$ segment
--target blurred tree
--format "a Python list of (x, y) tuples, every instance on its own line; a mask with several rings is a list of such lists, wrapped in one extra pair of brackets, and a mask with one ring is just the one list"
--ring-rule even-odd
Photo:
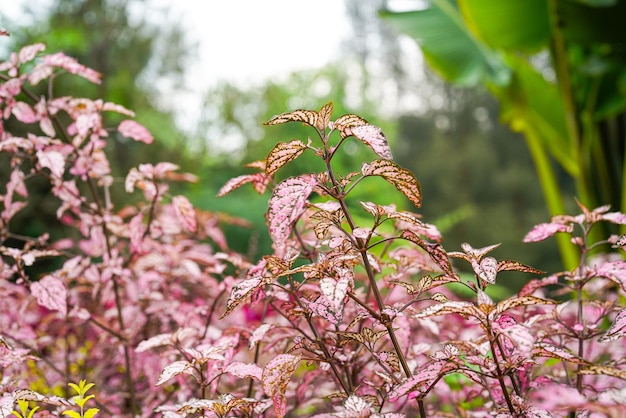
[[(182, 171), (203, 163), (203, 158), (186, 151), (184, 136), (176, 126), (172, 106), (164, 106), (157, 87), (164, 78), (170, 86), (181, 82), (184, 75), (184, 66), (192, 48), (187, 42), (182, 27), (166, 23), (167, 9), (160, 9), (149, 0), (61, 0), (54, 2), (33, 1), (24, 4), (23, 19), (17, 22), (7, 22), (6, 26), (11, 35), (6, 53), (37, 42), (46, 43), (48, 52), (63, 52), (103, 74), (101, 85), (93, 85), (77, 77), (58, 77), (55, 81), (53, 95), (58, 91), (78, 97), (99, 98), (122, 105), (134, 111), (138, 120), (155, 134), (156, 143), (147, 149), (140, 143), (120, 137), (111, 137), (107, 144), (113, 174), (118, 178), (120, 187), (112, 188), (112, 194), (129, 199), (123, 188), (123, 177), (130, 168), (144, 162), (171, 161), (181, 166)], [(64, 228), (56, 221), (55, 200), (50, 198), (47, 187), (40, 186), (36, 178), (29, 181), (33, 203), (14, 220), (14, 229), (30, 236), (38, 236), (41, 230), (50, 230), (50, 225), (57, 225), (54, 235), (65, 236)], [(120, 116), (110, 112), (104, 126), (118, 123)], [(35, 95), (48, 95), (47, 85), (36, 86)], [(5, 176), (8, 165), (0, 161), (0, 175)], [(5, 128), (19, 135), (19, 124)]]
[[(457, 250), (464, 241), (476, 247), (501, 243), (500, 257), (512, 258), (547, 271), (557, 271), (560, 267), (558, 250), (552, 245), (530, 246), (520, 241), (533, 225), (544, 221), (548, 215), (539, 189), (537, 175), (532, 169), (532, 160), (521, 137), (497, 121), (498, 103), (481, 88), (467, 89), (446, 85), (437, 80), (432, 80), (430, 97), (432, 107), (420, 114), (410, 113), (400, 117), (395, 151), (400, 164), (412, 170), (421, 181), (424, 200), (422, 211), (426, 220), (436, 224), (444, 234), (444, 246), (450, 250)], [(562, 187), (572, 189), (571, 183), (562, 175), (561, 181)], [(520, 283), (506, 282), (507, 287), (517, 288)], [(522, 279), (512, 274), (512, 280)]]
[[(575, 194), (586, 207), (593, 208), (603, 204), (611, 204), (614, 210), (626, 211), (626, 173), (624, 140), (626, 136), (626, 32), (622, 29), (626, 6), (625, 0), (518, 0), (503, 2), (493, 2), (482, 0), (433, 0), (415, 3), (415, 10), (409, 12), (383, 13), (384, 18), (398, 29), (414, 38), (420, 46), (429, 65), (449, 82), (462, 86), (485, 85), (500, 102), (502, 118), (515, 130), (523, 133), (534, 161), (547, 205), (552, 215), (566, 212), (565, 200), (573, 198), (561, 192), (555, 165), (568, 174), (576, 185)], [(564, 235), (557, 236), (565, 266), (570, 269), (577, 264), (575, 249)], [(608, 235), (600, 226), (593, 231), (602, 237)]]

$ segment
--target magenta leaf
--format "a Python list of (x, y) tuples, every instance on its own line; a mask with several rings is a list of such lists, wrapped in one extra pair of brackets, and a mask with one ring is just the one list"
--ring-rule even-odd
[(287, 386), (292, 376), (295, 371), (300, 360), (300, 356), (288, 354), (280, 354), (269, 361), (263, 370), (262, 375), (262, 384), (264, 392), (272, 398), (275, 412), (278, 418), (282, 418), (286, 415), (287, 407), (285, 394)]
[(67, 290), (62, 280), (51, 275), (46, 275), (40, 280), (31, 284), (31, 293), (37, 298), (37, 302), (39, 305), (51, 310), (59, 311), (64, 317), (67, 312)]
[(382, 158), (389, 160), (393, 159), (392, 153), (387, 140), (382, 131), (382, 129), (374, 125), (366, 124), (367, 125), (357, 126), (351, 129), (353, 135), (372, 149), (376, 154)]
[(560, 232), (570, 233), (573, 229), (572, 225), (568, 225), (560, 223), (541, 223), (532, 228), (532, 230), (524, 237), (523, 242), (527, 243), (532, 242), (538, 242), (546, 239)]
[(406, 196), (416, 207), (421, 207), (421, 186), (419, 182), (410, 171), (401, 167), (393, 161), (387, 160), (375, 160), (370, 163), (363, 163), (361, 171), (364, 176), (380, 176), (390, 183)]
[(269, 201), (267, 216), (270, 236), (275, 244), (281, 246), (289, 236), (293, 222), (295, 222), (305, 210), (307, 199), (317, 184), (316, 176), (312, 175), (303, 175), (298, 177), (291, 177), (283, 181), (276, 186)]
[(617, 314), (613, 322), (605, 334), (598, 340), (601, 342), (607, 342), (614, 341), (622, 337), (626, 334), (626, 309), (621, 309)]
[(298, 140), (293, 140), (288, 143), (280, 142), (271, 150), (267, 157), (265, 172), (265, 176), (269, 177), (274, 175), (279, 169), (289, 162), (295, 159), (307, 148), (305, 144)]
[(154, 140), (152, 134), (142, 125), (133, 120), (124, 120), (119, 124), (118, 128), (118, 132), (122, 135), (131, 139), (142, 142), (147, 144), (151, 144)]

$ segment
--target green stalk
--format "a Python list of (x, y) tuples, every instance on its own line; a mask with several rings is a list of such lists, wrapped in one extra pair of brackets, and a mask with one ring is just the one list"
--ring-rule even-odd
[[(552, 216), (566, 213), (559, 188), (555, 173), (545, 149), (537, 135), (532, 129), (527, 129), (524, 136), (529, 150), (533, 159), (547, 206), (550, 214)], [(575, 247), (571, 243), (568, 236), (563, 234), (557, 234), (556, 239), (565, 270), (573, 270), (578, 264), (578, 254)]]

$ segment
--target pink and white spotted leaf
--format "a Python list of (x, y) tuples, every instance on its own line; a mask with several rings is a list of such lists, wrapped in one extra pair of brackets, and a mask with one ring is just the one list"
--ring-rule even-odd
[(486, 257), (478, 262), (472, 259), (472, 267), (479, 278), (490, 284), (495, 284), (496, 278), (498, 271), (498, 263), (496, 259), (492, 257)]
[(260, 194), (264, 193), (269, 182), (270, 178), (264, 175), (264, 173), (253, 173), (255, 174), (242, 175), (231, 179), (226, 182), (220, 189), (217, 194), (217, 197), (222, 197), (236, 189), (248, 183), (252, 183), (255, 190)]
[(309, 196), (317, 185), (317, 181), (315, 175), (301, 175), (303, 176), (289, 178), (283, 181), (276, 186), (270, 199), (268, 205), (267, 217), (270, 235), (273, 241), (277, 245), (282, 245), (289, 236), (292, 224), (299, 218), (306, 208), (306, 203)]
[(621, 260), (612, 261), (603, 263), (595, 272), (597, 277), (603, 277), (616, 283), (621, 287), (623, 291), (626, 291), (626, 261)]
[(573, 226), (568, 224), (556, 223), (542, 223), (533, 227), (522, 240), (526, 243), (533, 242), (538, 242), (546, 239), (560, 232), (569, 233), (573, 231)]
[(151, 133), (144, 126), (133, 120), (124, 120), (119, 124), (118, 129), (119, 133), (124, 136), (143, 143), (150, 144), (154, 141), (154, 139)]
[(174, 209), (175, 214), (179, 222), (184, 229), (190, 232), (195, 232), (197, 228), (196, 213), (191, 203), (184, 195), (178, 195), (172, 198), (172, 202)]
[(259, 366), (253, 363), (245, 363), (240, 361), (236, 361), (229, 364), (224, 370), (224, 372), (235, 376), (241, 378), (252, 378), (258, 381), (262, 380), (263, 369)]
[(51, 150), (49, 151), (41, 150), (36, 153), (39, 165), (43, 168), (48, 168), (53, 176), (58, 178), (62, 177), (65, 171), (65, 158), (60, 152)]
[(51, 310), (59, 311), (64, 317), (67, 312), (67, 290), (65, 285), (62, 280), (51, 275), (46, 275), (40, 280), (31, 284), (31, 293), (37, 298), (37, 302), (39, 305)]
[(182, 374), (193, 374), (194, 371), (192, 363), (185, 361), (175, 361), (164, 368), (160, 375), (156, 384), (157, 387), (165, 383), (175, 376)]
[(389, 160), (393, 159), (392, 153), (387, 140), (381, 128), (374, 125), (366, 124), (367, 125), (357, 126), (351, 129), (353, 136), (355, 137), (372, 149), (379, 157)]
[(278, 418), (283, 418), (287, 412), (287, 404), (285, 394), (288, 384), (300, 361), (300, 356), (288, 354), (280, 354), (269, 361), (263, 370), (262, 375), (262, 386), (264, 391), (273, 401), (275, 412)]
[(229, 314), (247, 298), (254, 291), (268, 283), (267, 277), (254, 277), (252, 278), (246, 279), (232, 287), (231, 292), (226, 304), (226, 310), (222, 317), (223, 318)]
[(626, 335), (626, 309), (621, 309), (617, 314), (613, 322), (605, 334), (598, 340), (601, 342), (607, 342), (614, 341)]

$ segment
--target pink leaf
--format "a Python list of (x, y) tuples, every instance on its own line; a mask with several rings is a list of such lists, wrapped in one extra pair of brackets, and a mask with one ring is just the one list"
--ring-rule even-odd
[(227, 366), (224, 370), (225, 373), (231, 374), (240, 378), (252, 378), (261, 382), (262, 378), (263, 369), (257, 365), (253, 363), (244, 363), (239, 361), (235, 361)]
[(33, 109), (27, 104), (23, 102), (18, 102), (12, 107), (12, 112), (18, 121), (28, 124), (33, 123), (38, 121), (39, 119)]
[(352, 134), (358, 139), (370, 147), (376, 154), (382, 158), (389, 160), (393, 159), (392, 153), (387, 140), (381, 129), (381, 128), (373, 125), (367, 124), (366, 125), (358, 126), (351, 128)]
[(268, 362), (262, 373), (262, 384), (264, 392), (273, 400), (275, 412), (278, 418), (283, 418), (286, 414), (286, 403), (285, 392), (291, 377), (295, 371), (300, 360), (300, 356), (288, 354), (280, 354)]
[(143, 142), (147, 144), (151, 144), (154, 140), (152, 134), (142, 125), (133, 120), (124, 120), (118, 125), (118, 130), (123, 136), (128, 137), (137, 141)]
[(600, 277), (604, 277), (618, 284), (626, 292), (626, 262), (622, 260), (613, 261), (604, 263), (596, 270), (596, 276)]
[(192, 205), (188, 199), (185, 196), (179, 195), (173, 198), (172, 202), (176, 216), (179, 222), (183, 227), (185, 229), (190, 232), (195, 232), (197, 228), (196, 218), (196, 214), (194, 209)]
[(440, 361), (426, 365), (419, 370), (411, 377), (400, 384), (395, 386), (388, 394), (389, 400), (393, 402), (397, 401), (399, 398), (408, 394), (410, 399), (414, 398), (416, 394), (415, 392), (424, 392), (434, 382), (435, 382), (443, 371), (443, 365), (446, 364)]
[(35, 44), (26, 46), (22, 48), (19, 52), (19, 63), (23, 64), (30, 61), (34, 59), (38, 53), (44, 51), (46, 48), (45, 44), (41, 43), (37, 43)]
[(471, 263), (474, 270), (478, 277), (486, 282), (494, 285), (498, 270), (498, 263), (496, 259), (492, 257), (485, 257), (478, 264), (475, 260)]
[(186, 361), (175, 361), (164, 368), (160, 375), (156, 384), (158, 386), (166, 382), (172, 378), (180, 374), (193, 374), (192, 364)]
[(571, 225), (567, 225), (560, 223), (542, 223), (537, 225), (524, 237), (523, 242), (527, 243), (530, 242), (538, 242), (546, 239), (560, 232), (571, 233), (573, 228)]
[(244, 280), (236, 285), (231, 289), (231, 293), (226, 305), (226, 310), (222, 317), (223, 318), (229, 314), (234, 309), (242, 303), (245, 299), (248, 296), (257, 289), (264, 285), (268, 283), (268, 279), (264, 277), (255, 277)]
[(609, 212), (611, 213), (606, 213), (601, 216), (603, 220), (608, 221), (615, 224), (622, 224), (620, 225), (626, 224), (626, 214), (619, 212)]
[(558, 283), (558, 275), (553, 275), (540, 279), (534, 279), (529, 282), (520, 290), (519, 295), (520, 297), (529, 296), (533, 294), (536, 290), (546, 286), (551, 285)]
[(62, 177), (65, 171), (65, 160), (63, 156), (60, 152), (56, 151), (45, 151), (41, 150), (37, 152), (37, 156), (39, 164), (42, 168), (48, 168), (53, 176), (60, 178)]
[(345, 269), (345, 272), (338, 279), (327, 277), (321, 279), (319, 285), (322, 292), (329, 302), (331, 307), (337, 312), (341, 311), (345, 303), (345, 299), (348, 291), (351, 289), (353, 280), (351, 270)]
[(626, 335), (626, 308), (619, 311), (610, 327), (605, 334), (598, 340), (601, 342), (607, 342), (614, 341)]
[(31, 292), (37, 299), (39, 305), (52, 310), (58, 310), (64, 317), (67, 312), (67, 290), (61, 279), (50, 275), (46, 275), (40, 280), (31, 284)]
[(264, 193), (266, 187), (270, 179), (262, 173), (253, 173), (255, 174), (244, 175), (233, 178), (227, 181), (225, 185), (221, 187), (217, 194), (218, 198), (224, 196), (234, 190), (248, 183), (253, 183), (255, 190), (259, 193)]
[(57, 53), (55, 54), (45, 56), (44, 63), (49, 66), (61, 68), (70, 73), (78, 75), (96, 84), (100, 84), (100, 79), (101, 75), (98, 72), (78, 63), (78, 61), (73, 58), (69, 57), (62, 53)]
[(270, 199), (268, 205), (269, 206), (267, 216), (270, 236), (276, 245), (282, 245), (289, 236), (293, 222), (296, 221), (303, 212), (305, 208), (307, 199), (317, 184), (316, 176), (312, 175), (301, 175), (303, 176), (289, 178), (283, 181), (276, 186)]

